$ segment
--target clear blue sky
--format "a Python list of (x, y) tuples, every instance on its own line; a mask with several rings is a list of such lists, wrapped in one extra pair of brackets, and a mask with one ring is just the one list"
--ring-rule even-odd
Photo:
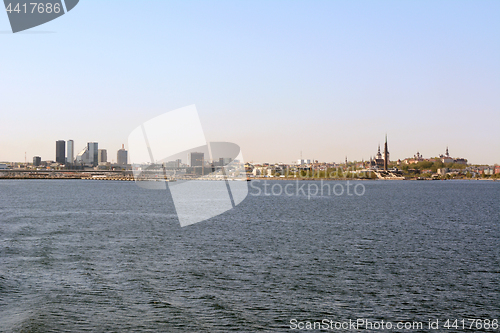
[(108, 159), (116, 159), (116, 152), (132, 130), (142, 122), (168, 111), (196, 103), (208, 141), (231, 141), (239, 144), (247, 161), (290, 162), (300, 157), (339, 162), (347, 155), (350, 160), (369, 159), (388, 133), (391, 159), (413, 156), (417, 150), (426, 157), (437, 156), (449, 146), (451, 156), (468, 158), (471, 163), (500, 163), (500, 1), (110, 1), (82, 0), (72, 11), (58, 19), (23, 33), (11, 34), (6, 12), (0, 15), (0, 120), (0, 161), (24, 161), (24, 151), (30, 160), (37, 154), (44, 160), (55, 160), (55, 140), (74, 139), (77, 151), (89, 141), (98, 141), (100, 148), (108, 148)]

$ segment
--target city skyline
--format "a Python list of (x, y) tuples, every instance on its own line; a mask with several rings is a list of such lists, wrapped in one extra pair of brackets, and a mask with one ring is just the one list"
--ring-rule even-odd
[[(412, 156), (418, 151), (426, 156), (440, 155), (448, 145), (452, 155), (466, 158), (473, 164), (494, 164), (500, 162), (500, 141), (497, 129), (500, 118), (500, 62), (500, 23), (497, 18), (500, 11), (500, 3), (494, 1), (388, 2), (241, 2), (193, 3), (150, 1), (148, 11), (138, 11), (134, 2), (81, 2), (77, 11), (24, 33), (0, 35), (4, 46), (2, 76), (2, 121), (0, 127), (0, 160), (23, 162), (26, 156), (53, 156), (53, 141), (66, 137), (75, 140), (75, 155), (87, 141), (102, 142), (109, 151), (117, 151), (133, 129), (145, 121), (169, 111), (195, 103), (208, 141), (224, 141), (238, 143), (247, 161), (289, 162), (299, 159), (301, 150), (304, 158), (340, 162), (347, 156), (352, 160), (369, 159), (385, 132), (389, 134), (391, 156), (401, 158)], [(112, 12), (119, 6), (121, 15), (111, 18), (94, 14), (98, 12)], [(0, 20), (0, 31), (10, 30), (8, 20)], [(37, 52), (36, 62), (31, 56), (35, 48)]]
[[(386, 133), (384, 145), (383, 154), (381, 152), (381, 146), (379, 142), (378, 147), (378, 152), (370, 155), (368, 158), (356, 159), (348, 159), (347, 154), (344, 161), (353, 162), (357, 162), (381, 159), (384, 161), (384, 168), (387, 168), (386, 162), (392, 161), (394, 162), (399, 160), (412, 159), (412, 157), (425, 159), (442, 157), (446, 156), (467, 161), (467, 157), (449, 154), (449, 148), (447, 145), (444, 151), (434, 155), (425, 155), (417, 150), (415, 154), (393, 159), (389, 157), (388, 141)], [(90, 150), (90, 145), (96, 145), (92, 150), (96, 160), (96, 165), (102, 161), (119, 164), (127, 164), (128, 154), (128, 150), (123, 143), (117, 151), (117, 158), (108, 161), (107, 154), (108, 149), (102, 148), (98, 148), (98, 142), (87, 142), (86, 146), (80, 153)], [(78, 157), (70, 159), (67, 158), (73, 155), (74, 140), (56, 140), (55, 159), (43, 159), (43, 161), (54, 161), (64, 165), (64, 163), (59, 162), (65, 157), (66, 163), (72, 163), (68, 160), (72, 160), (77, 164)], [(326, 160), (320, 160), (313, 158), (302, 158), (302, 150), (299, 158), (291, 161), (248, 161), (251, 163), (282, 163), (289, 164), (298, 161), (297, 164), (308, 164), (316, 161), (330, 163), (342, 164), (342, 161)], [(185, 159), (181, 159), (184, 164), (191, 164), (192, 154), (204, 154), (202, 153), (189, 153)], [(58, 162), (58, 155), (64, 148), (64, 143), (68, 143), (67, 147), (67, 151), (65, 156), (60, 156)], [(5, 162), (24, 163), (21, 161), (14, 161), (0, 160), (0, 162)], [(481, 163), (474, 163), (469, 161), (468, 165), (481, 165)], [(34, 161), (35, 157), (41, 158), (40, 154), (32, 156)], [(500, 163), (492, 163), (488, 165), (497, 165)], [(28, 156), (26, 153), (26, 163), (28, 160)]]
[[(107, 162), (119, 164), (126, 164), (128, 154), (126, 149), (124, 149), (124, 144), (117, 150), (116, 159), (113, 158), (108, 161), (108, 157), (107, 153), (108, 149), (98, 148), (98, 142), (87, 142), (84, 148), (83, 147), (75, 157), (74, 152), (74, 140), (71, 139), (67, 140), (55, 140), (56, 145), (54, 158), (42, 158), (41, 154), (36, 154), (32, 155), (34, 165), (38, 165), (39, 162), (44, 161), (49, 161), (56, 162), (62, 165), (69, 164), (69, 165), (77, 163), (78, 164), (91, 162), (96, 165), (102, 163), (107, 163)], [(25, 152), (26, 161), (3, 161), (1, 162), (21, 163), (28, 162), (28, 154)], [(82, 158), (87, 159), (90, 161), (81, 161)], [(86, 152), (89, 156), (84, 157)]]

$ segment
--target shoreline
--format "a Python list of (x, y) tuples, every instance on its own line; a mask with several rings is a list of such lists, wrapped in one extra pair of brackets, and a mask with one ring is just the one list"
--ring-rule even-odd
[[(389, 178), (383, 179), (377, 178), (373, 179), (361, 178), (297, 178), (275, 177), (261, 177), (257, 178), (248, 178), (247, 181), (260, 181), (264, 180), (277, 181), (347, 181), (402, 181), (451, 181), (455, 180), (474, 181), (497, 181), (500, 179), (492, 178), (461, 178), (439, 179), (425, 179), (411, 178), (399, 179)], [(91, 180), (124, 181), (135, 181), (134, 177), (90, 177), (86, 176), (52, 177), (38, 177), (28, 176), (24, 177), (16, 176), (0, 176), (0, 181), (3, 180)], [(179, 178), (172, 181), (181, 180), (200, 180), (205, 181), (209, 180), (216, 181), (222, 181), (214, 179), (185, 178)], [(146, 180), (139, 180), (142, 181), (157, 181), (155, 180)], [(234, 179), (229, 181), (242, 181)]]

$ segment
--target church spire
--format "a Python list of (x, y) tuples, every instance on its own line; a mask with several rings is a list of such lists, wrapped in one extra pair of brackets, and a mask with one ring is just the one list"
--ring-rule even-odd
[(384, 170), (386, 170), (388, 169), (388, 165), (389, 155), (388, 148), (387, 135), (387, 133), (385, 137), (384, 154)]

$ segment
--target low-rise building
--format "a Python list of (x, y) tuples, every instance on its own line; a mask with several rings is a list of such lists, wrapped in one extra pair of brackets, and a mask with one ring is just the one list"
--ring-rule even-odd
[(447, 172), (448, 174), (449, 170), (448, 168), (440, 168), (438, 169), (437, 170), (437, 174), (442, 175), (440, 176), (445, 176)]

